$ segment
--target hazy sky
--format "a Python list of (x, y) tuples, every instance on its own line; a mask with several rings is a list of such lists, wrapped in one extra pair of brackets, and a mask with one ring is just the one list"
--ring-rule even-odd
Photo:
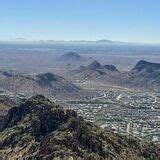
[(136, 42), (160, 43), (160, 0), (0, 0), (0, 39), (5, 40), (17, 38), (25, 38), (29, 40), (51, 39), (58, 40), (90, 40), (107, 39), (123, 41)]

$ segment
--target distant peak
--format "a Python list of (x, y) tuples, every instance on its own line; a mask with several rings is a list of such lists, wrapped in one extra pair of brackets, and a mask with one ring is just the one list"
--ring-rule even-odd
[(72, 57), (76, 58), (80, 58), (81, 57), (78, 53), (74, 52), (68, 52), (63, 55), (61, 56), (68, 58), (72, 58)]
[(115, 42), (110, 40), (104, 39), (102, 39), (95, 42), (104, 43), (111, 43)]
[(94, 69), (98, 69), (102, 68), (102, 66), (99, 62), (95, 60), (95, 61), (92, 62), (89, 66), (89, 68)]

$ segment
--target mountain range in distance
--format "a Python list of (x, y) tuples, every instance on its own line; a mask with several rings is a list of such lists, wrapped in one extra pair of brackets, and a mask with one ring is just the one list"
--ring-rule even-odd
[[(157, 92), (160, 91), (160, 64), (148, 62), (143, 60), (139, 61), (129, 72), (122, 73), (113, 65), (101, 65), (98, 61), (94, 60), (93, 62), (86, 66), (82, 66), (76, 69), (71, 70), (67, 72), (61, 77), (61, 76), (56, 75), (52, 73), (47, 73), (32, 75), (25, 75), (20, 73), (16, 73), (7, 71), (0, 71), (0, 88), (17, 94), (22, 93), (27, 96), (39, 94), (43, 94), (48, 97), (53, 97), (57, 98), (70, 97), (79, 97), (86, 96), (90, 95), (89, 91), (79, 87), (72, 83), (73, 82), (83, 83), (88, 81), (99, 82), (109, 85), (113, 86), (117, 86), (136, 89), (134, 88), (140, 89)], [(82, 57), (73, 52), (68, 53), (60, 57), (62, 61), (73, 61), (77, 63), (84, 57)], [(65, 56), (69, 54), (71, 56)]]
[(116, 41), (107, 39), (91, 40), (42, 40), (44, 39), (40, 40), (29, 40), (25, 38), (15, 38), (13, 39), (8, 40), (4, 41), (0, 41), (3, 42), (10, 42), (15, 43), (13, 42), (20, 43), (70, 43), (85, 44), (109, 44), (124, 45), (130, 45), (128, 44), (132, 45), (133, 43), (133, 45), (137, 44), (137, 45), (141, 43), (135, 42), (130, 42)]
[(142, 60), (136, 64), (134, 68), (127, 72), (123, 73), (122, 73), (113, 65), (101, 65), (99, 62), (95, 61), (90, 64), (87, 66), (83, 66), (78, 69), (69, 72), (66, 76), (68, 75), (69, 80), (73, 81), (77, 81), (81, 83), (83, 82), (90, 81), (96, 81), (108, 84), (120, 86), (132, 88), (137, 88), (144, 89), (152, 91), (160, 91), (160, 64), (156, 63), (149, 62)]
[(111, 45), (159, 45), (159, 43), (154, 43), (156, 44), (150, 43), (152, 44), (147, 43), (135, 42), (129, 42), (121, 41), (106, 39), (101, 39), (97, 40), (67, 40), (69, 41), (65, 40), (40, 40), (35, 42), (54, 43), (73, 43), (77, 44), (75, 43), (80, 44), (104, 44), (108, 45), (106, 44)]
[(12, 158), (17, 159), (49, 159), (58, 158), (70, 160), (73, 159), (84, 159), (88, 160), (93, 159), (128, 159), (132, 160), (139, 159), (152, 159), (157, 160), (160, 158), (159, 151), (159, 145), (154, 144), (149, 142), (145, 142), (141, 140), (131, 136), (124, 136), (111, 132), (113, 131), (104, 130), (90, 122), (85, 121), (82, 117), (78, 116), (76, 112), (72, 110), (65, 110), (61, 107), (43, 96), (39, 95), (30, 98), (16, 107), (12, 107), (8, 112), (8, 114), (4, 116), (0, 123), (0, 159), (8, 159)]
[[(92, 58), (80, 55), (76, 52), (67, 52), (57, 58), (57, 63), (60, 62), (60, 67), (64, 70), (62, 74), (58, 75), (51, 72), (51, 73), (34, 74), (30, 75), (20, 73), (16, 73), (9, 71), (0, 71), (0, 88), (17, 94), (19, 93), (23, 93), (27, 96), (39, 94), (43, 94), (48, 97), (53, 97), (57, 98), (70, 97), (78, 97), (87, 96), (91, 94), (90, 92), (72, 83), (74, 82), (83, 83), (88, 81), (99, 82), (109, 85), (113, 86), (117, 86), (131, 88), (135, 89), (135, 88), (158, 92), (160, 89), (160, 64), (156, 63), (149, 62), (142, 60), (140, 61), (129, 71), (122, 73), (113, 65), (103, 65), (98, 62)], [(64, 67), (70, 64), (70, 69)], [(86, 64), (82, 66), (79, 64)]]

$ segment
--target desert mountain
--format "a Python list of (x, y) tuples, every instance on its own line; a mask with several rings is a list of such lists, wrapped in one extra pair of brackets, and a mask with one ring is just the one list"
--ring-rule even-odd
[(76, 52), (68, 52), (60, 56), (57, 60), (57, 62), (60, 62), (64, 64), (62, 65), (67, 64), (72, 64), (80, 66), (81, 65), (86, 65), (92, 61), (93, 61), (93, 58), (89, 57), (87, 57), (80, 55)]
[(154, 91), (160, 91), (160, 64), (156, 63), (147, 62), (147, 61), (142, 60), (138, 62), (132, 70), (128, 72), (123, 74), (122, 79), (122, 84), (130, 87), (134, 87), (141, 88)]
[(108, 85), (108, 84), (132, 88), (138, 88), (147, 90), (152, 91), (160, 91), (160, 64), (156, 63), (147, 62), (147, 61), (142, 60), (137, 63), (133, 69), (129, 71), (124, 73), (120, 73), (116, 68), (114, 65), (106, 65), (102, 66), (99, 62), (95, 61), (93, 62), (89, 65), (84, 67), (80, 67), (79, 69), (74, 70), (69, 73), (68, 72), (69, 78), (67, 79), (71, 80), (76, 81), (74, 80), (79, 80), (79, 82), (92, 81), (96, 81), (101, 82)]
[(29, 96), (38, 94), (42, 94), (48, 97), (64, 98), (65, 97), (75, 97), (77, 98), (81, 96), (85, 96), (87, 93), (88, 92), (80, 88), (69, 82), (63, 78), (57, 75), (50, 73), (41, 74), (35, 75), (29, 75), (13, 74), (6, 72), (0, 76), (0, 88), (4, 89), (16, 94), (21, 93), (25, 95), (25, 96)]
[(88, 81), (88, 80), (97, 81), (103, 81), (109, 83), (114, 79), (115, 79), (115, 77), (119, 75), (119, 73), (115, 66), (111, 65), (107, 65), (103, 66), (98, 62), (97, 61), (93, 61), (92, 63), (87, 66), (83, 66), (78, 69), (74, 70), (69, 73), (68, 74), (71, 79), (78, 80), (81, 82)]
[(70, 60), (74, 60), (72, 59), (76, 60), (80, 60), (82, 58), (78, 53), (74, 52), (68, 52), (64, 54), (59, 58), (62, 60), (68, 60), (66, 61)]
[(44, 97), (39, 95), (39, 96), (32, 97), (18, 107), (14, 107), (9, 110), (7, 115), (4, 118), (1, 124), (0, 129), (0, 158), (5, 159), (13, 158), (44, 159), (62, 158), (69, 159), (110, 159), (128, 159), (132, 160), (139, 159), (152, 159), (157, 160), (160, 158), (159, 151), (160, 148), (152, 143), (147, 143), (132, 137), (127, 137), (116, 134), (109, 131), (105, 131), (89, 122), (86, 122), (83, 118), (78, 116), (75, 111), (69, 110), (64, 110), (59, 106)]
[(75, 52), (68, 52), (60, 56), (57, 60), (58, 61), (63, 63), (64, 64), (74, 64), (79, 63), (77, 64), (82, 63), (84, 63), (82, 62), (89, 60)]

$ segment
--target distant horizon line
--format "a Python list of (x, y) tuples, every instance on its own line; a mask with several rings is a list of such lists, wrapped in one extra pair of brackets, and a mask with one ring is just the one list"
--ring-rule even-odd
[(145, 45), (160, 45), (160, 42), (158, 43), (141, 42), (135, 42), (131, 41), (133, 42), (129, 41), (130, 42), (122, 41), (114, 40), (106, 39), (90, 40), (61, 40), (47, 39), (31, 40), (30, 40), (26, 38), (12, 38), (14, 39), (2, 40), (0, 38), (0, 42), (16, 42), (16, 43), (20, 42), (24, 43), (22, 42), (53, 42), (57, 43), (55, 42), (59, 43), (57, 42), (62, 43), (98, 43), (102, 44), (100, 43), (108, 44), (106, 43), (111, 44), (130, 44)]

